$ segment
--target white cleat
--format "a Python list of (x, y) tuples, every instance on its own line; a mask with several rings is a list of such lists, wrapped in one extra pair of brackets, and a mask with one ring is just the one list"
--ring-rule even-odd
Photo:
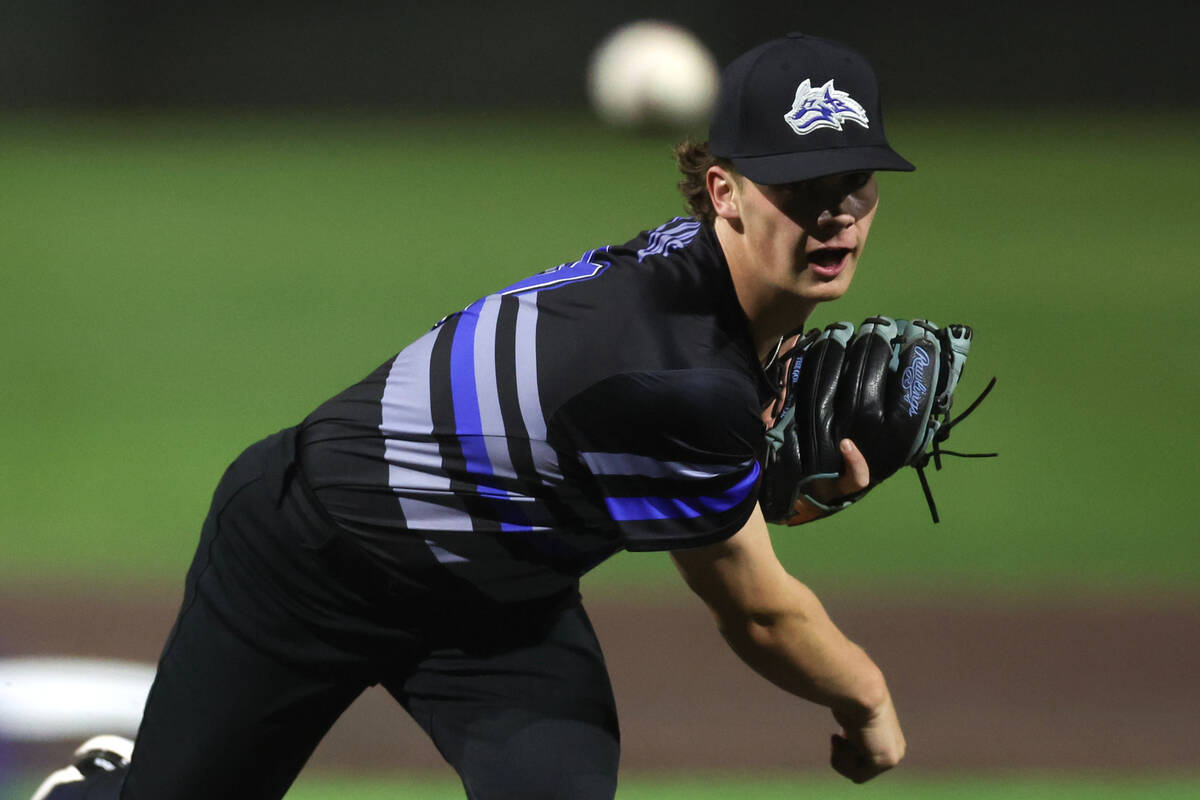
[(77, 748), (74, 754), (75, 762), (70, 766), (57, 770), (47, 777), (35, 792), (31, 800), (45, 800), (54, 789), (65, 784), (84, 781), (88, 776), (104, 772), (111, 772), (128, 766), (132, 755), (134, 743), (123, 737), (112, 735), (101, 735), (89, 739)]

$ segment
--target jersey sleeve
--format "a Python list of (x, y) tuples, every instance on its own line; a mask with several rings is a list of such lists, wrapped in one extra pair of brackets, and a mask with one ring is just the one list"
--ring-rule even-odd
[(717, 542), (734, 534), (746, 523), (757, 501), (763, 433), (753, 390), (739, 373), (717, 368), (624, 373), (608, 378), (580, 393), (564, 405), (554, 420), (571, 445), (574, 466), (593, 506), (593, 513), (615, 529), (623, 549), (645, 551), (694, 547)]

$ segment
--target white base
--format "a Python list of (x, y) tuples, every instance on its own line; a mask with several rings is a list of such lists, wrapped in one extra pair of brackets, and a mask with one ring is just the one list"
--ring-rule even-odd
[(132, 737), (136, 732), (155, 671), (152, 665), (133, 662), (75, 658), (27, 658), (0, 659), (0, 738), (18, 741), (43, 741), (81, 738), (102, 730)]

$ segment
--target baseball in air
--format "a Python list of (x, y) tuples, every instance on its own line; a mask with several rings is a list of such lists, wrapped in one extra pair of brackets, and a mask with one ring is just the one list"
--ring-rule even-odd
[(675, 24), (659, 21), (638, 21), (618, 28), (601, 41), (591, 56), (588, 73), (589, 96), (596, 113), (607, 123), (617, 127), (632, 129), (685, 129), (706, 121), (717, 93), (719, 78), (718, 65), (709, 50), (690, 32)]

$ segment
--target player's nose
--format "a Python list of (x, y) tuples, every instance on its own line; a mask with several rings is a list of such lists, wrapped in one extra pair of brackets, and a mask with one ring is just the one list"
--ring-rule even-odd
[(819, 213), (816, 220), (818, 228), (844, 228), (854, 224), (856, 218), (846, 207), (844, 203), (824, 207)]

